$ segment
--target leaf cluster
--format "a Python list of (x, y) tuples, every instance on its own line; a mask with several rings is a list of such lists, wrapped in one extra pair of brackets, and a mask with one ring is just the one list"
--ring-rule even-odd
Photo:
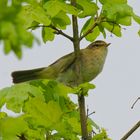
[(22, 10), (22, 5), (21, 1), (16, 0), (12, 0), (11, 3), (7, 0), (1, 0), (0, 3), (0, 37), (0, 41), (2, 41), (4, 48), (4, 52), (5, 54), (9, 54), (12, 50), (15, 53), (18, 58), (21, 58), (22, 56), (22, 46), (27, 46), (25, 47), (31, 48), (33, 44), (34, 36), (24, 28), (24, 20), (20, 14), (21, 8)]
[[(77, 89), (73, 89), (55, 81), (51, 80), (36, 80), (30, 82), (19, 84), (0, 90), (0, 109), (5, 105), (10, 110), (16, 113), (21, 113), (16, 117), (12, 117), (8, 116), (5, 112), (0, 112), (0, 136), (4, 140), (15, 140), (20, 138), (24, 136), (24, 138), (32, 140), (36, 139), (41, 140), (49, 139), (58, 140), (62, 138), (65, 139), (79, 140), (81, 136), (81, 131), (79, 113), (77, 105), (70, 100), (68, 95), (78, 90)], [(93, 129), (99, 130), (99, 127), (88, 117), (88, 130), (91, 134)], [(82, 85), (82, 88), (86, 87), (85, 92), (88, 89), (93, 88), (91, 85), (87, 87)], [(80, 85), (79, 89), (81, 88)]]
[[(32, 34), (27, 29), (35, 30), (41, 27), (42, 33), (42, 38), (45, 44), (48, 41), (53, 41), (56, 35), (62, 35), (67, 38), (73, 41), (73, 37), (69, 36), (68, 34), (64, 33), (64, 31), (68, 25), (71, 25), (71, 20), (70, 15), (75, 15), (78, 19), (82, 19), (86, 18), (87, 20), (83, 26), (80, 32), (80, 41), (84, 38), (89, 41), (94, 41), (101, 33), (106, 39), (106, 34), (108, 30), (112, 34), (116, 35), (118, 37), (122, 37), (122, 32), (123, 26), (131, 26), (133, 20), (140, 24), (140, 17), (134, 13), (133, 9), (129, 4), (128, 6), (127, 0), (97, 0), (96, 2), (93, 0), (77, 0), (75, 6), (72, 5), (70, 0), (19, 0), (21, 1), (15, 0), (4, 0), (0, 2), (0, 10), (1, 14), (0, 19), (0, 39), (3, 43), (4, 47), (4, 51), (7, 55), (12, 50), (20, 59), (22, 55), (22, 46), (32, 47), (34, 38)], [(137, 32), (140, 34), (140, 31)]]
[(101, 5), (101, 12), (96, 14), (95, 16), (91, 16), (86, 22), (82, 29), (81, 34), (85, 34), (88, 32), (87, 36), (84, 37), (89, 41), (93, 41), (102, 33), (105, 39), (106, 37), (106, 31), (108, 31), (113, 34), (117, 36), (117, 37), (121, 37), (122, 36), (122, 32), (123, 26), (131, 26), (132, 22), (132, 19), (138, 23), (139, 25), (140, 23), (140, 17), (135, 14), (132, 7), (129, 4), (128, 6), (127, 0), (99, 0), (99, 1)]

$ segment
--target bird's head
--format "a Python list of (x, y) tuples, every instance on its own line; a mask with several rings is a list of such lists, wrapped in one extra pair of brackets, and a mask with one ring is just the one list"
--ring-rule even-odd
[(94, 42), (87, 46), (89, 47), (86, 48), (93, 48), (98, 47), (96, 48), (101, 47), (107, 47), (112, 43), (105, 43), (107, 42), (100, 40), (98, 40)]

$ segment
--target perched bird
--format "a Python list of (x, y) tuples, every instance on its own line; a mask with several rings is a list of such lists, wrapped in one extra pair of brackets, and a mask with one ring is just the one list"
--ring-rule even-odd
[[(82, 83), (91, 81), (93, 79), (102, 71), (103, 67), (107, 54), (107, 48), (110, 44), (100, 40), (99, 40), (92, 43), (85, 48), (80, 50), (79, 58), (76, 62), (76, 58), (74, 52), (73, 52), (62, 57), (56, 61), (52, 64), (47, 67), (40, 68), (36, 69), (19, 71), (16, 71), (12, 73), (13, 81), (15, 83), (25, 82), (26, 81), (38, 79), (53, 79), (63, 83), (66, 85), (73, 86), (77, 86), (77, 85)], [(77, 70), (77, 63), (79, 67), (79, 68), (78, 72)], [(78, 64), (77, 62), (78, 60)]]

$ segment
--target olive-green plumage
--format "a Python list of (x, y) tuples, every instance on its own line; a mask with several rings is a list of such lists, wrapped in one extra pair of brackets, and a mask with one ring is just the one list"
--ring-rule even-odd
[[(30, 70), (16, 71), (12, 73), (13, 81), (15, 83), (25, 82), (26, 81), (38, 79), (54, 79), (67, 85), (74, 86), (75, 86), (82, 83), (91, 81), (93, 79), (101, 72), (106, 58), (107, 52), (107, 46), (110, 45), (102, 41), (99, 40), (92, 43), (85, 48), (80, 50), (80, 54), (79, 58), (76, 62), (76, 60), (74, 52), (69, 54), (62, 57), (52, 64), (47, 67), (46, 67)], [(78, 65), (78, 71), (77, 68), (77, 63)], [(79, 78), (80, 75), (80, 80), (76, 78)]]

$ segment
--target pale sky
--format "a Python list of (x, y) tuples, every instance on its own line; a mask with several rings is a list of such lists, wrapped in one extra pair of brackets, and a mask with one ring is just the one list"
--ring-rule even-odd
[[(137, 33), (140, 28), (140, 26), (134, 23), (131, 27), (125, 27), (127, 30), (123, 30), (123, 34), (122, 38), (118, 38), (115, 36), (111, 37), (109, 32), (107, 36), (106, 42), (110, 43), (107, 59), (102, 73), (93, 81), (90, 83), (94, 83), (96, 85), (96, 89), (90, 91), (89, 97), (87, 97), (86, 102), (90, 111), (88, 112), (96, 111), (96, 113), (91, 116), (96, 123), (100, 126), (106, 129), (110, 137), (114, 140), (118, 140), (136, 123), (140, 120), (140, 100), (132, 111), (131, 106), (136, 99), (136, 98), (140, 96), (140, 38)], [(26, 69), (30, 69), (34, 68), (47, 66), (62, 56), (72, 51), (73, 50), (72, 45), (69, 40), (65, 39), (61, 37), (57, 37), (53, 43), (42, 44), (41, 46), (34, 45), (33, 49), (24, 49), (23, 56), (22, 60), (18, 60), (12, 53), (7, 56), (3, 55), (2, 46), (0, 48), (0, 89), (12, 85), (12, 81), (10, 75), (12, 71)], [(135, 12), (140, 15), (140, 0), (128, 0), (130, 5), (133, 7)], [(140, 140), (140, 128), (132, 134), (133, 135), (127, 139), (130, 140)], [(84, 40), (81, 44), (82, 47), (84, 47), (89, 43)], [(101, 35), (98, 39), (104, 39)], [(67, 32), (70, 33), (70, 28), (68, 28)], [(35, 33), (39, 35), (39, 30)]]

